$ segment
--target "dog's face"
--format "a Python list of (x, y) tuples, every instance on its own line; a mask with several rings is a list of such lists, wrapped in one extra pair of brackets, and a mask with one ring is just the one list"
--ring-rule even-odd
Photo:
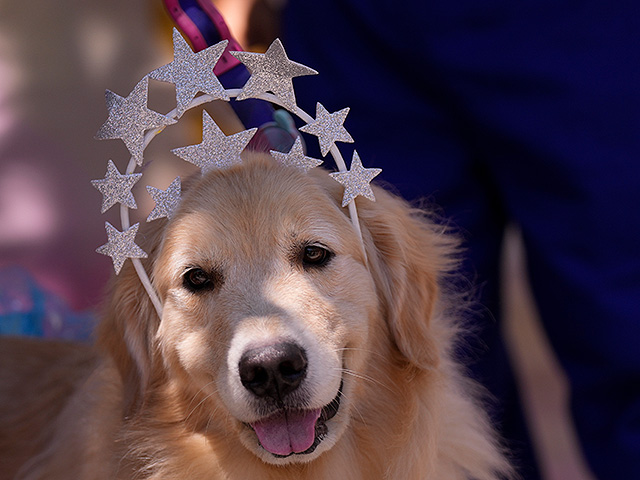
[(228, 442), (235, 438), (264, 462), (277, 465), (312, 461), (352, 433), (351, 441), (356, 441), (358, 428), (390, 421), (389, 403), (375, 404), (383, 385), (387, 393), (409, 388), (412, 369), (436, 369), (448, 334), (431, 322), (438, 293), (438, 277), (451, 267), (451, 240), (399, 199), (376, 188), (376, 203), (365, 199), (357, 205), (364, 248), (345, 209), (341, 209), (342, 187), (319, 168), (307, 174), (277, 164), (268, 156), (258, 156), (230, 169), (211, 172), (189, 186), (177, 211), (167, 225), (158, 224), (141, 233), (141, 247), (150, 254), (145, 261), (163, 305), (163, 317), (159, 321), (131, 263), (126, 264), (114, 284), (107, 315), (99, 327), (98, 342), (119, 368), (124, 386), (126, 415), (131, 418), (145, 411), (141, 418), (184, 423), (186, 431), (203, 433), (213, 442)]
[(154, 279), (165, 308), (157, 336), (165, 366), (184, 388), (198, 391), (203, 403), (192, 407), (207, 423), (221, 417), (249, 450), (267, 463), (278, 464), (310, 461), (332, 447), (347, 428), (357, 394), (357, 377), (369, 355), (368, 339), (372, 325), (381, 315), (377, 292), (360, 241), (347, 215), (313, 176), (260, 161), (256, 165), (211, 174), (196, 183), (185, 196), (178, 212), (167, 228), (154, 270)]

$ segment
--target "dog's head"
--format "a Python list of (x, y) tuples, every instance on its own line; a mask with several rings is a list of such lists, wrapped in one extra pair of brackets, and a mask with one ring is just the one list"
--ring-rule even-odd
[(438, 293), (438, 274), (447, 267), (451, 245), (412, 213), (403, 201), (376, 189), (377, 202), (358, 202), (365, 249), (344, 209), (340, 207), (341, 187), (321, 171), (309, 175), (274, 163), (270, 158), (258, 156), (230, 169), (212, 172), (190, 185), (177, 212), (162, 230), (148, 235), (153, 282), (164, 305), (163, 319), (157, 320), (131, 268), (124, 269), (116, 283), (109, 314), (99, 335), (121, 370), (132, 405), (143, 408), (151, 384), (170, 384), (181, 400), (185, 418), (205, 431), (219, 429), (236, 436), (242, 444), (266, 463), (279, 464), (311, 461), (337, 443), (358, 412), (358, 402), (366, 382), (373, 382), (370, 363), (393, 362), (422, 370), (437, 365), (440, 349), (432, 334), (430, 320)]

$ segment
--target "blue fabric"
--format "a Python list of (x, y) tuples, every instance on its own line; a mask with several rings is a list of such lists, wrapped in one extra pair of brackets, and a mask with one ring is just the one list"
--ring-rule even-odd
[(0, 268), (0, 335), (29, 336), (53, 339), (80, 341), (89, 341), (96, 321), (95, 315), (91, 312), (76, 312), (70, 309), (64, 300), (43, 288), (29, 272), (19, 266)]
[[(571, 383), (573, 416), (590, 466), (601, 480), (640, 477), (640, 213), (640, 24), (640, 5), (635, 1), (600, 2), (473, 0), (451, 2), (446, 0), (390, 2), (367, 0), (290, 0), (285, 14), (283, 38), (290, 58), (318, 70), (321, 75), (295, 79), (298, 104), (312, 113), (318, 100), (330, 111), (351, 107), (345, 125), (354, 138), (365, 167), (383, 167), (382, 177), (408, 199), (429, 198), (459, 227), (468, 248), (466, 275), (482, 287), (481, 301), (487, 308), (478, 312), (477, 321), (483, 328), (482, 339), (471, 346), (475, 372), (500, 399), (494, 413), (519, 457), (525, 479), (538, 478), (516, 396), (516, 389), (499, 333), (498, 262), (504, 226), (512, 221), (523, 229), (531, 283), (547, 333)], [(310, 155), (319, 155), (313, 142), (309, 142)]]
[[(273, 121), (274, 107), (267, 102), (256, 99), (248, 99), (237, 101), (235, 98), (231, 100), (230, 104), (236, 114), (246, 129), (257, 127), (258, 128), (265, 124)], [(241, 64), (219, 76), (223, 86), (228, 89), (233, 88), (242, 88), (251, 76), (245, 65)]]

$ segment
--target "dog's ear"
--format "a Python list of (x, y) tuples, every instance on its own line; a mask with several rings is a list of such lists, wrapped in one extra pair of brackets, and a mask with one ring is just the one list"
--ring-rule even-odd
[(401, 353), (408, 361), (419, 368), (427, 369), (438, 365), (441, 345), (435, 340), (439, 337), (434, 332), (432, 319), (438, 306), (441, 283), (444, 275), (452, 269), (455, 263), (456, 242), (444, 232), (445, 228), (435, 226), (421, 211), (410, 207), (407, 202), (380, 189), (375, 189), (376, 202), (363, 201), (358, 203), (358, 211), (362, 222), (369, 265), (379, 293), (384, 303), (385, 313), (394, 342)]
[[(158, 360), (155, 351), (154, 337), (160, 321), (151, 301), (136, 273), (133, 263), (128, 259), (119, 274), (112, 279), (104, 314), (96, 333), (97, 346), (113, 360), (121, 376), (124, 389), (125, 412), (127, 416), (134, 414), (143, 404), (145, 391), (157, 375), (161, 374), (162, 369), (157, 367)], [(143, 260), (144, 269), (149, 272), (160, 243), (163, 221), (159, 221), (142, 236), (141, 248), (150, 256)]]

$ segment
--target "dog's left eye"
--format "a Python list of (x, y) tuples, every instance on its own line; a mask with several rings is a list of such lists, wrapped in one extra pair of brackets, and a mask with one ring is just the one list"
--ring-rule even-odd
[(303, 265), (311, 267), (319, 267), (324, 265), (328, 263), (331, 258), (333, 254), (328, 250), (322, 247), (314, 245), (309, 245), (304, 247), (302, 258)]
[(215, 286), (211, 275), (202, 269), (198, 268), (192, 268), (187, 270), (183, 276), (183, 286), (187, 289), (193, 292), (201, 291), (207, 289), (211, 289)]

